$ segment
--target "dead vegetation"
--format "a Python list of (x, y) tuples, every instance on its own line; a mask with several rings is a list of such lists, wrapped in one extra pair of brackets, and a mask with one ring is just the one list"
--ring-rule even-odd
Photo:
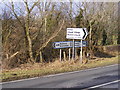
[[(86, 39), (88, 43), (87, 47), (83, 51), (91, 54), (91, 59), (94, 55), (95, 48), (96, 46), (111, 45), (115, 45), (119, 44), (117, 35), (119, 31), (117, 31), (118, 20), (117, 7), (117, 3), (98, 3), (78, 2), (80, 3), (72, 2), (67, 2), (63, 3), (59, 2), (39, 2), (40, 0), (35, 1), (37, 2), (32, 2), (30, 3), (24, 0), (20, 3), (11, 2), (7, 3), (3, 1), (1, 4), (5, 7), (0, 7), (1, 12), (3, 13), (0, 13), (0, 21), (1, 19), (0, 27), (2, 35), (2, 48), (3, 46), (2, 53), (2, 64), (3, 62), (2, 68), (9, 68), (7, 69), (19, 67), (21, 64), (30, 63), (41, 63), (44, 65), (43, 63), (50, 62), (54, 62), (55, 59), (59, 57), (59, 50), (57, 50), (53, 49), (52, 44), (53, 42), (64, 41), (68, 41), (66, 38), (66, 28), (70, 27), (79, 28), (87, 28), (89, 34), (88, 35)], [(63, 49), (64, 53), (68, 54), (67, 53), (67, 49)], [(107, 7), (113, 7), (111, 10)], [(116, 50), (113, 47), (112, 51)], [(87, 63), (87, 59), (86, 61), (83, 63)], [(100, 50), (99, 54), (102, 53)], [(108, 56), (103, 53), (103, 55)], [(63, 55), (65, 58), (65, 54)], [(72, 7), (75, 6), (74, 8)], [(79, 49), (78, 52), (80, 51)]]
[(44, 64), (40, 63), (35, 63), (34, 65), (28, 64), (30, 63), (26, 64), (23, 64), (18, 67), (19, 68), (9, 69), (3, 69), (1, 75), (2, 75), (1, 79), (3, 82), (6, 81), (16, 80), (21, 79), (34, 77), (38, 77), (40, 76), (53, 74), (67, 72), (79, 70), (83, 70), (85, 69), (97, 67), (109, 65), (113, 64), (117, 64), (118, 62), (118, 56), (114, 57), (108, 58), (96, 58), (95, 56), (95, 58), (88, 61), (87, 63), (85, 62), (81, 64), (79, 60), (73, 61), (74, 60), (69, 61), (65, 61), (61, 62), (59, 60), (55, 60), (55, 62), (45, 63)]

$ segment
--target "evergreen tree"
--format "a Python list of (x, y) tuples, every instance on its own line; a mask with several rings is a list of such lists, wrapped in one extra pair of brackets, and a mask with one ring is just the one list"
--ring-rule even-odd
[(78, 16), (76, 16), (75, 20), (76, 20), (75, 24), (76, 22), (76, 27), (82, 27), (83, 15), (83, 10), (84, 9), (80, 8), (80, 12)]
[(106, 45), (107, 35), (106, 31), (104, 29), (103, 32), (102, 37), (103, 35), (102, 45)]

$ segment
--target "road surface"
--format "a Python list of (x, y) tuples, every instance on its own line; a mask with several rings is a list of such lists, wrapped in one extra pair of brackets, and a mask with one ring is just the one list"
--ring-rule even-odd
[(20, 80), (10, 82), (6, 82), (2, 84), (2, 88), (78, 88), (86, 90), (88, 89), (95, 88), (119, 88), (118, 82), (119, 84), (120, 75), (118, 73), (119, 69), (118, 71), (118, 64), (114, 64), (116, 65), (113, 65), (102, 67), (90, 69), (79, 71), (65, 73), (53, 75), (50, 75), (42, 77), (34, 78), (30, 79)]

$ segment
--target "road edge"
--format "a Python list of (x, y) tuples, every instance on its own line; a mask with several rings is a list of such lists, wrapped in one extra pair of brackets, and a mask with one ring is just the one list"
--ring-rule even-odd
[(63, 75), (75, 73), (86, 71), (96, 70), (96, 69), (110, 67), (115, 66), (120, 64), (113, 64), (111, 65), (103, 66), (92, 68), (87, 69), (83, 70), (74, 71), (70, 72), (67, 72), (55, 74), (48, 75), (37, 77), (24, 79), (17, 80), (5, 82), (0, 83), (0, 85), (5, 84), (19, 82), (23, 81), (27, 80), (25, 81), (30, 80), (31, 80), (39, 78), (51, 77)]

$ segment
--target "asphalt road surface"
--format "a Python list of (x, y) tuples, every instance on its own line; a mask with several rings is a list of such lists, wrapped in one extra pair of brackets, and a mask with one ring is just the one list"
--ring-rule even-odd
[(9, 82), (2, 83), (2, 88), (62, 88), (60, 89), (65, 88), (78, 88), (86, 90), (88, 89), (95, 88), (119, 88), (118, 82), (119, 84), (120, 80), (120, 75), (118, 73), (119, 69), (118, 71), (118, 64), (114, 64), (116, 65), (111, 65), (109, 66), (96, 68), (90, 69), (79, 71), (65, 73), (53, 75), (50, 75), (42, 77), (34, 78), (30, 79), (20, 80)]

